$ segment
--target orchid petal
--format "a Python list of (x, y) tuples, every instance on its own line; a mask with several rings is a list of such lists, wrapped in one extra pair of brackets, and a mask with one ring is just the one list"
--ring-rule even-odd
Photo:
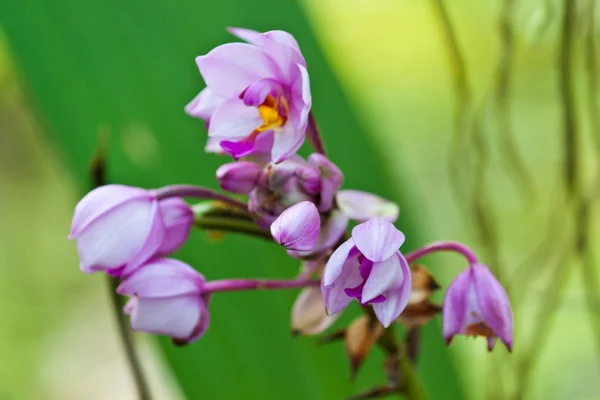
[(354, 190), (344, 190), (337, 192), (336, 199), (339, 208), (351, 218), (359, 222), (364, 222), (372, 218), (381, 218), (392, 223), (398, 218), (399, 208), (397, 204), (386, 200), (376, 195), (367, 192)]
[(351, 251), (355, 246), (353, 240), (349, 239), (339, 246), (333, 253), (329, 259), (325, 267), (322, 280), (325, 287), (331, 286), (334, 282), (339, 277), (341, 273), (345, 263), (349, 257)]
[(394, 285), (399, 286), (404, 278), (399, 259), (396, 254), (395, 254), (386, 260), (374, 263), (366, 281), (362, 293), (362, 303), (365, 304), (380, 295)]
[(257, 108), (246, 106), (241, 99), (233, 98), (225, 101), (216, 109), (211, 118), (209, 129), (209, 137), (219, 137), (223, 139), (228, 139), (237, 140), (245, 138), (262, 125), (263, 123)]
[(185, 112), (190, 115), (204, 120), (205, 121), (209, 121), (214, 112), (222, 103), (225, 99), (217, 95), (208, 88), (205, 88), (189, 103), (185, 106)]
[(447, 290), (444, 300), (442, 313), (443, 317), (443, 336), (448, 344), (454, 335), (461, 333), (464, 323), (467, 311), (467, 295), (469, 288), (473, 281), (471, 269), (466, 269), (458, 275), (450, 285)]
[(358, 249), (365, 257), (374, 262), (382, 261), (391, 257), (394, 253), (398, 251), (400, 247), (404, 242), (405, 238), (404, 234), (394, 227), (394, 225), (387, 221), (382, 219), (372, 219), (364, 223), (357, 225), (352, 231), (352, 237)]

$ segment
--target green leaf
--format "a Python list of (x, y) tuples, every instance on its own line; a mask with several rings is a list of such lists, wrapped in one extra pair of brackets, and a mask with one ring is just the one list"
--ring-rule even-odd
[[(216, 187), (215, 169), (225, 159), (202, 152), (207, 136), (202, 122), (187, 116), (182, 109), (203, 86), (193, 58), (220, 44), (234, 39), (225, 32), (225, 26), (242, 26), (259, 30), (284, 29), (296, 36), (308, 62), (315, 112), (331, 157), (346, 173), (345, 187), (373, 191), (389, 198), (393, 190), (385, 185), (391, 181), (332, 73), (325, 61), (300, 7), (293, 1), (258, 0), (182, 1), (164, 2), (100, 0), (77, 1), (57, 0), (50, 2), (34, 0), (26, 3), (6, 1), (0, 2), (0, 21), (41, 120), (83, 189), (87, 187), (86, 166), (95, 148), (98, 131), (110, 132), (109, 179), (113, 182), (150, 187), (176, 183), (193, 183)], [(290, 309), (296, 292), (249, 292), (215, 295), (211, 305), (211, 326), (207, 335), (195, 344), (178, 349), (165, 339), (160, 341), (164, 354), (188, 398), (248, 399), (252, 398), (321, 399), (341, 398), (385, 381), (379, 355), (371, 354), (356, 383), (350, 383), (346, 357), (342, 345), (317, 346), (311, 338), (291, 338), (289, 326)], [(293, 277), (299, 267), (280, 248), (256, 239), (230, 235), (223, 242), (213, 243), (203, 234), (196, 232), (178, 256), (203, 272), (208, 279), (245, 276), (268, 277)], [(461, 398), (456, 376), (442, 343), (439, 328), (433, 326), (425, 330), (420, 371), (432, 398)], [(409, 237), (415, 237), (414, 225), (403, 217), (403, 227)]]

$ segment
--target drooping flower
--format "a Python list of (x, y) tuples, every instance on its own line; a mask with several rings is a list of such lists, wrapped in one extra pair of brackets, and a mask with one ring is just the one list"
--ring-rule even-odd
[(144, 189), (119, 185), (107, 185), (92, 190), (76, 205), (69, 238), (76, 241), (81, 271), (88, 273), (103, 271), (115, 276), (128, 275), (149, 259), (158, 254), (167, 254), (179, 248), (186, 239), (193, 221), (193, 215), (185, 203), (179, 199), (167, 199), (159, 201), (153, 193)]
[(195, 341), (204, 334), (209, 325), (208, 298), (201, 292), (205, 281), (203, 276), (185, 263), (173, 259), (155, 258), (136, 271), (119, 285), (117, 292), (122, 295), (131, 296), (123, 311), (131, 317), (131, 325), (133, 330), (156, 334), (171, 336), (176, 344), (185, 344)]
[(344, 309), (353, 299), (357, 299), (362, 305), (371, 305), (379, 321), (386, 327), (397, 318), (407, 305), (411, 292), (411, 278), (409, 266), (406, 260), (399, 250), (405, 239), (404, 235), (389, 222), (383, 219), (372, 219), (364, 223), (357, 225), (352, 231), (352, 237), (337, 248), (331, 256), (325, 268), (322, 281), (322, 294), (329, 314), (334, 314)]
[(286, 249), (294, 251), (312, 251), (316, 246), (320, 230), (320, 218), (319, 213), (316, 207), (312, 202), (305, 201), (294, 205), (285, 210), (281, 214), (273, 223), (270, 228), (272, 236), (276, 243), (283, 245)]
[(449, 344), (455, 335), (460, 334), (471, 336), (483, 336), (487, 338), (488, 350), (492, 350), (498, 337), (505, 344), (510, 352), (513, 348), (513, 320), (512, 311), (507, 293), (490, 271), (487, 266), (480, 264), (475, 264), (459, 274), (448, 288), (443, 305), (443, 332), (445, 340)]
[(336, 193), (336, 199), (338, 207), (350, 218), (360, 222), (364, 222), (372, 218), (382, 218), (390, 222), (395, 222), (398, 217), (399, 212), (399, 208), (396, 203), (386, 200), (374, 194), (362, 191), (354, 190), (342, 190)]
[(220, 138), (220, 147), (236, 159), (254, 153), (257, 140), (261, 136), (272, 135), (272, 144), (270, 150), (271, 160), (277, 163), (287, 159), (297, 151), (303, 143), (312, 101), (306, 64), (296, 41), (289, 33), (282, 31), (273, 31), (262, 33), (246, 29), (232, 28), (229, 32), (249, 43), (229, 43), (217, 47), (204, 56), (197, 57), (196, 61), (207, 86), (185, 109), (189, 114), (203, 119), (208, 122), (209, 138)]

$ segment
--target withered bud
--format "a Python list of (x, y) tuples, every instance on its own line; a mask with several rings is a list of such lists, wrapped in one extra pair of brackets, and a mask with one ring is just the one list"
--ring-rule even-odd
[(346, 348), (349, 358), (351, 370), (351, 377), (354, 378), (358, 372), (364, 360), (384, 332), (383, 326), (376, 320), (370, 318), (365, 314), (352, 322), (346, 330), (345, 335)]

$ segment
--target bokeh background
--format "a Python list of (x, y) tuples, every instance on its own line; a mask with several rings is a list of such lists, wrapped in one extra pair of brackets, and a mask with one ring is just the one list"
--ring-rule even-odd
[[(195, 183), (215, 187), (214, 170), (223, 159), (202, 153), (206, 134), (202, 123), (187, 116), (182, 108), (203, 86), (193, 58), (230, 39), (224, 27), (241, 26), (259, 30), (284, 29), (296, 36), (306, 56), (311, 76), (314, 108), (331, 157), (346, 173), (345, 187), (377, 192), (402, 204), (398, 226), (407, 233), (406, 251), (436, 239), (462, 240), (474, 247), (508, 287), (515, 310), (516, 339), (512, 356), (501, 345), (489, 355), (482, 340), (457, 338), (449, 349), (443, 344), (439, 317), (424, 329), (418, 371), (431, 399), (597, 399), (600, 386), (600, 325), (597, 268), (593, 256), (599, 236), (596, 197), (598, 115), (595, 40), (600, 34), (594, 0), (577, 1), (565, 36), (564, 0), (311, 0), (131, 1), (5, 0), (0, 5), (0, 399), (135, 399), (135, 394), (110, 311), (105, 277), (80, 274), (74, 244), (66, 241), (74, 205), (88, 189), (87, 164), (94, 151), (99, 133), (110, 135), (109, 181), (151, 187), (174, 183)], [(357, 380), (351, 382), (342, 344), (318, 346), (312, 338), (291, 338), (288, 319), (295, 292), (226, 294), (213, 300), (210, 333), (188, 348), (175, 348), (166, 340), (136, 335), (156, 399), (340, 399), (384, 381), (381, 353), (371, 354)], [(197, 231), (178, 255), (211, 278), (246, 276), (292, 277), (298, 266), (270, 245), (232, 235), (218, 242)], [(574, 114), (578, 186), (570, 192), (565, 184), (565, 106)], [(431, 257), (426, 263), (445, 287), (464, 266), (459, 258), (447, 255)], [(574, 89), (572, 97), (561, 90), (561, 81)], [(462, 57), (462, 66), (452, 51), (453, 39)], [(343, 326), (357, 310), (351, 310), (338, 324)]]

